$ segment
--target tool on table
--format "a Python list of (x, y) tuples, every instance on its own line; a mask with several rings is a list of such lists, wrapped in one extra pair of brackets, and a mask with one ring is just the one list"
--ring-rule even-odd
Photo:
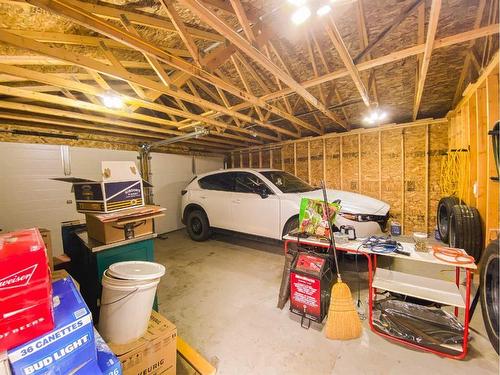
[[(328, 224), (330, 228), (330, 239), (336, 267), (337, 275), (337, 281), (333, 286), (331, 290), (331, 297), (325, 332), (327, 338), (344, 340), (356, 338), (361, 335), (361, 321), (354, 305), (349, 287), (342, 280), (338, 264), (338, 260), (332, 226), (332, 223), (328, 219)], [(323, 198), (327, 217), (330, 217), (328, 199), (326, 191), (325, 182), (321, 180), (321, 185), (323, 193)]]
[(353, 226), (349, 225), (343, 225), (341, 226), (340, 227), (340, 233), (347, 235), (349, 240), (354, 240), (357, 238), (356, 235), (355, 229)]
[(405, 251), (401, 243), (398, 242), (389, 238), (383, 237), (371, 236), (363, 242), (362, 247), (367, 248), (374, 253), (383, 254), (387, 254), (395, 252), (408, 253), (408, 251)]

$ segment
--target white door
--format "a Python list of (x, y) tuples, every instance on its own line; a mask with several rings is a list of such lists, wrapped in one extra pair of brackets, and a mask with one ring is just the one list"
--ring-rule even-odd
[(234, 172), (222, 172), (201, 178), (198, 182), (200, 189), (192, 191), (193, 198), (192, 201), (197, 202), (205, 209), (209, 220), (210, 226), (225, 229), (232, 229), (231, 216), (231, 207), (230, 203), (234, 185)]
[(279, 232), (279, 199), (265, 183), (257, 176), (248, 172), (237, 172), (235, 178), (235, 191), (232, 195), (231, 204), (232, 208), (231, 212), (233, 229), (245, 233), (261, 236), (275, 238)]

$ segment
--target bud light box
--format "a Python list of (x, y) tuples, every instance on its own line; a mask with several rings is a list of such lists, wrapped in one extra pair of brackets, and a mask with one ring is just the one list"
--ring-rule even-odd
[(122, 375), (122, 367), (120, 361), (111, 350), (99, 333), (94, 329), (95, 342), (97, 351), (97, 363), (99, 368), (103, 375)]
[(63, 374), (95, 374), (96, 364), (97, 357), (93, 331), (92, 316), (71, 278), (67, 277), (53, 283), (53, 292), (54, 318), (55, 326), (53, 330), (35, 339), (8, 351), (8, 355), (12, 369), (14, 375)]
[(38, 230), (34, 228), (0, 235), (0, 351), (4, 351), (24, 343), (51, 330), (54, 326), (52, 311), (52, 286), (50, 282), (47, 257), (43, 240)]
[(71, 183), (75, 198), (77, 211), (83, 213), (107, 213), (135, 207), (140, 207), (144, 205), (144, 187), (151, 187), (152, 185), (142, 179), (134, 161), (127, 162), (119, 161), (103, 161), (101, 164), (101, 175), (102, 181), (76, 177), (54, 178), (56, 180)]

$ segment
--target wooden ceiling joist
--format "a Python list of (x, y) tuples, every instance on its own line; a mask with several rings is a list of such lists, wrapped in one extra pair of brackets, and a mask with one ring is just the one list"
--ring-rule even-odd
[(413, 112), (413, 120), (415, 121), (417, 117), (421, 102), (426, 78), (435, 41), (435, 37), (437, 30), (438, 23), (441, 7), (441, 0), (432, 0), (430, 15), (423, 58), (422, 59), (416, 91)]
[(180, 3), (186, 6), (204, 22), (223, 35), (233, 44), (268, 71), (279, 78), (283, 82), (295, 91), (299, 95), (324, 114), (335, 122), (340, 122), (340, 126), (344, 126), (337, 116), (330, 111), (310, 93), (290, 76), (284, 72), (262, 53), (245, 39), (228, 26), (215, 15), (198, 0), (180, 0)]

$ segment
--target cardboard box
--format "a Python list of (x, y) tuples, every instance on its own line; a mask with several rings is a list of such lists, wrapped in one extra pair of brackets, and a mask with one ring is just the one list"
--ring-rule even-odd
[(55, 326), (53, 330), (30, 341), (8, 351), (8, 355), (13, 373), (17, 375), (58, 374), (95, 374), (95, 366), (92, 366), (92, 362), (97, 363), (97, 357), (93, 331), (92, 316), (71, 278), (66, 278), (53, 282), (53, 289), (54, 318)]
[(138, 208), (129, 209), (114, 213), (104, 214), (86, 214), (87, 230), (89, 237), (93, 238), (102, 243), (108, 244), (125, 240), (153, 233), (153, 218), (164, 216), (165, 209), (157, 206), (150, 205)]
[(55, 180), (72, 183), (72, 187), (75, 197), (77, 211), (83, 213), (107, 213), (135, 207), (140, 207), (144, 205), (144, 199), (143, 186), (149, 187), (153, 186), (142, 179), (134, 162), (120, 162), (102, 161), (101, 168), (102, 181), (99, 181), (76, 177), (60, 178), (55, 178)]
[(50, 280), (45, 246), (38, 230), (34, 228), (0, 235), (0, 351), (4, 351), (26, 342), (52, 329), (54, 325), (52, 313), (52, 286)]
[(140, 375), (144, 374), (153, 375), (176, 375), (177, 331), (175, 325), (158, 313), (154, 311), (152, 311), (146, 334), (136, 341), (132, 343), (124, 345), (115, 345), (110, 343), (109, 346), (121, 361), (124, 375)]
[(99, 368), (103, 375), (122, 375), (122, 368), (121, 363), (111, 350), (104, 340), (100, 335), (97, 330), (94, 329), (94, 333), (97, 352), (97, 363)]
[(50, 269), (52, 271), (54, 270), (53, 255), (52, 243), (51, 238), (51, 234), (50, 230), (43, 228), (38, 228), (45, 246)]
[(51, 273), (51, 278), (52, 282), (53, 282), (66, 278), (70, 277), (75, 285), (75, 286), (79, 292), (80, 288), (78, 282), (65, 270), (57, 270), (52, 272)]

